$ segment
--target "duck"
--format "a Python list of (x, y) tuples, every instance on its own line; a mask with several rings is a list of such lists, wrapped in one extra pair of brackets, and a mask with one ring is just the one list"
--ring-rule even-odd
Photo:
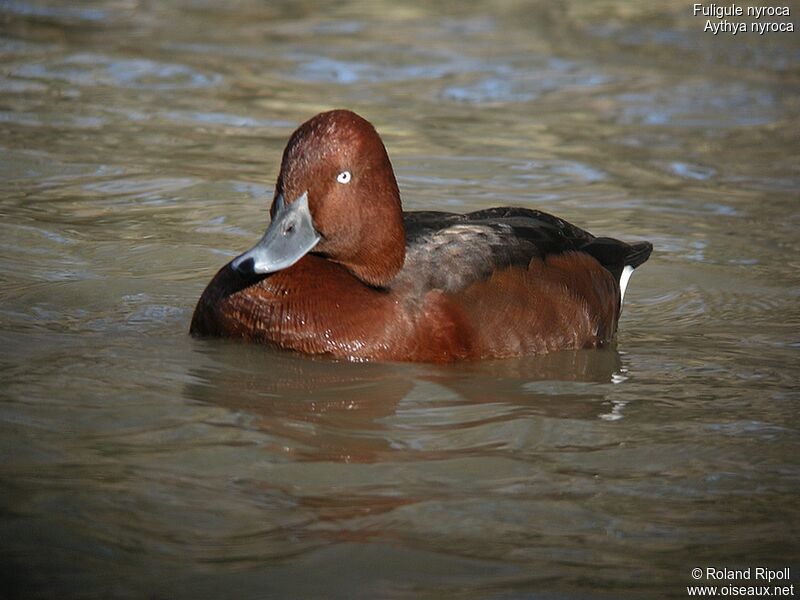
[(257, 244), (222, 267), (203, 291), (193, 313), (189, 332), (194, 336), (230, 338), (303, 354), (355, 361), (419, 362), (444, 363), (508, 358), (607, 346), (615, 337), (625, 292), (632, 272), (649, 258), (654, 246), (646, 240), (628, 243), (609, 237), (598, 237), (554, 215), (524, 207), (495, 207), (462, 214), (429, 210), (404, 212), (394, 171), (382, 139), (370, 121), (345, 108), (319, 113), (294, 130), (284, 151), (270, 209), (270, 224)]

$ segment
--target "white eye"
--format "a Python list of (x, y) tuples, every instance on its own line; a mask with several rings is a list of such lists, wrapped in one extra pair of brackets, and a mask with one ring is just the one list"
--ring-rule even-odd
[(348, 184), (351, 179), (351, 173), (348, 171), (342, 171), (337, 177), (337, 181), (342, 184)]

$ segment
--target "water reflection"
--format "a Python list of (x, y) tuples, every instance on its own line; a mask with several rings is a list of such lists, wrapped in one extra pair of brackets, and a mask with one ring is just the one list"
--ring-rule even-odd
[(38, 63), (21, 65), (12, 72), (16, 77), (49, 80), (61, 80), (71, 84), (85, 86), (109, 85), (144, 90), (166, 90), (204, 87), (219, 84), (220, 76), (216, 74), (207, 75), (180, 64), (161, 63), (144, 59), (112, 59), (108, 56), (89, 54), (77, 54), (46, 64)]
[(278, 351), (241, 348), (236, 343), (201, 340), (205, 365), (192, 368), (190, 380), (182, 392), (187, 399), (222, 406), (246, 417), (248, 426), (269, 435), (274, 451), (285, 453), (297, 460), (364, 462), (446, 458), (454, 452), (479, 451), (507, 452), (521, 446), (505, 424), (528, 418), (561, 419), (622, 418), (621, 405), (606, 402), (603, 388), (596, 385), (623, 382), (621, 359), (616, 350), (561, 352), (545, 356), (458, 365), (452, 368), (397, 364), (359, 364), (323, 359), (315, 359)]

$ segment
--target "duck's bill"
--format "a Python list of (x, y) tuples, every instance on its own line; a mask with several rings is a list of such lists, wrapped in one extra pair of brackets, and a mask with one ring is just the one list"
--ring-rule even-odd
[(288, 205), (281, 195), (276, 198), (273, 218), (261, 240), (251, 249), (232, 261), (231, 266), (242, 274), (268, 274), (287, 268), (294, 264), (312, 249), (320, 241), (321, 237), (314, 227), (308, 204), (307, 192)]

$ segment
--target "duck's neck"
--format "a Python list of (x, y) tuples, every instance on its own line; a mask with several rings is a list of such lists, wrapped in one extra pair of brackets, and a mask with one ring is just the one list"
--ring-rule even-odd
[(375, 192), (383, 197), (377, 202), (369, 202), (359, 220), (360, 224), (359, 241), (353, 245), (352, 252), (340, 254), (334, 260), (344, 266), (364, 283), (370, 286), (381, 288), (387, 287), (404, 265), (406, 246), (405, 229), (401, 204), (397, 186), (392, 176), (391, 184)]

